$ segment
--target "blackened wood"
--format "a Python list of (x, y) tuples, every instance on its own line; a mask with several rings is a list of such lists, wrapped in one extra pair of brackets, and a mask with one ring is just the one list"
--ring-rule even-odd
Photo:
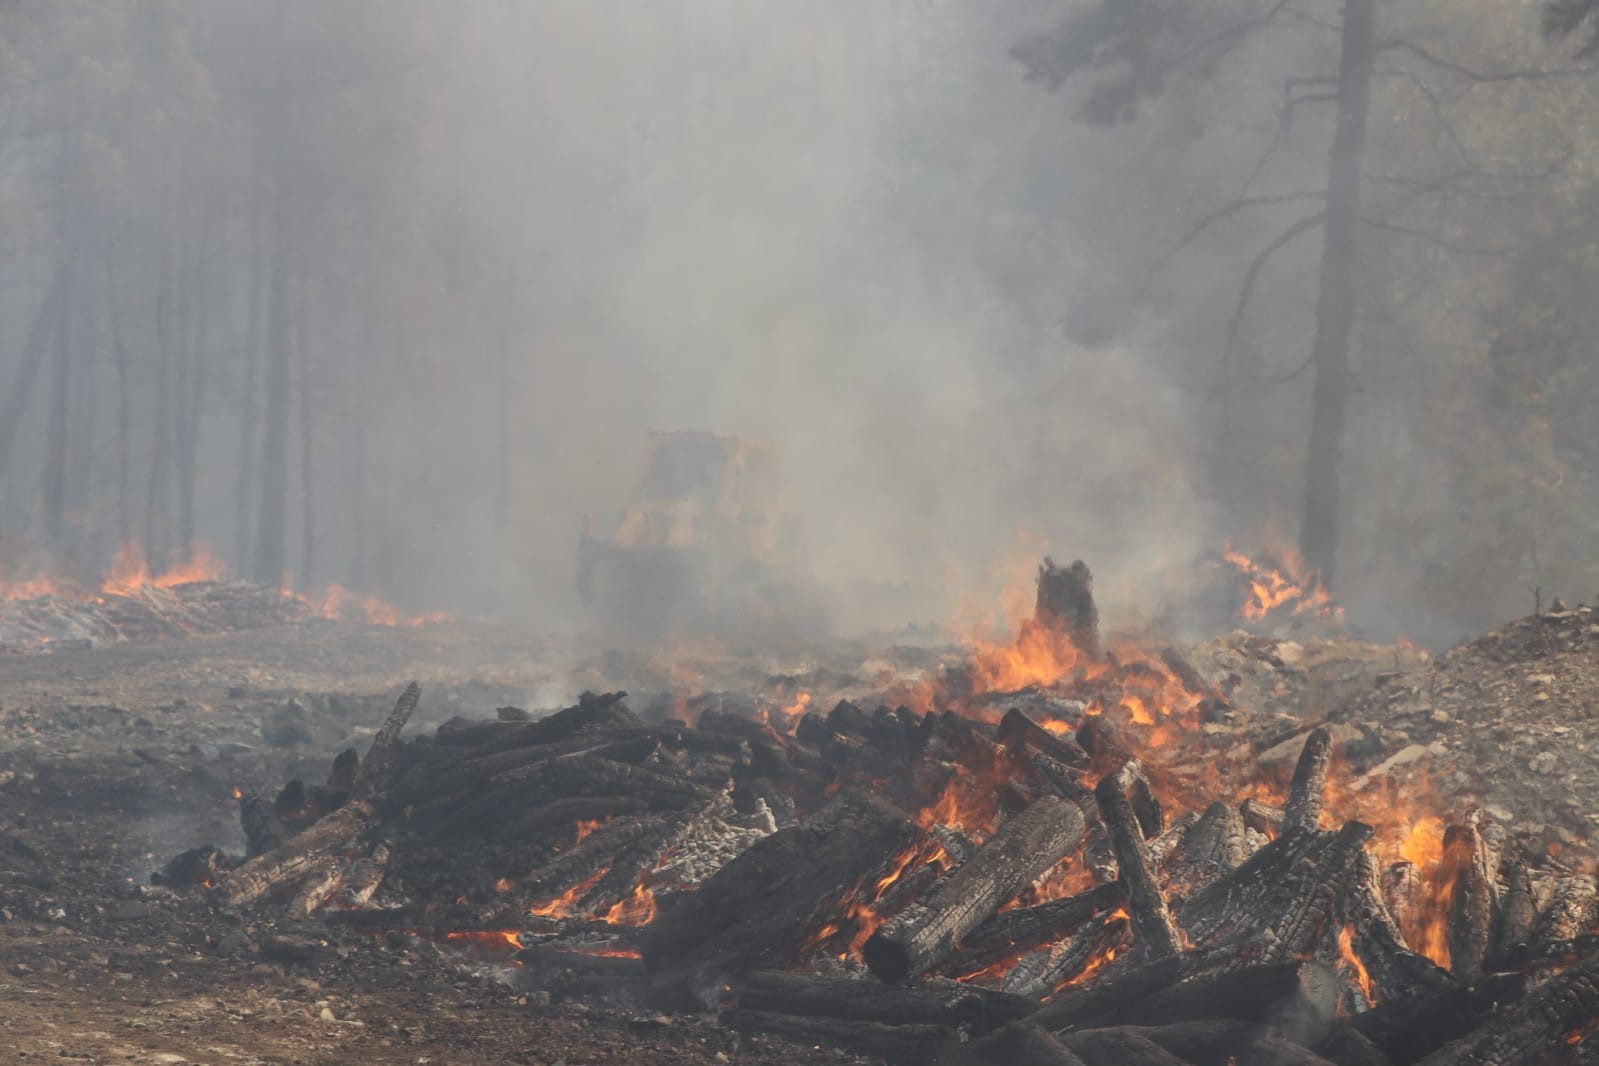
[(1468, 820), (1467, 824), (1450, 826), (1445, 831), (1443, 868), (1451, 873), (1450, 898), (1447, 932), (1451, 971), (1463, 980), (1470, 982), (1482, 972), (1483, 962), (1490, 948), (1497, 908), (1497, 869), (1491, 867), (1488, 849), (1476, 825)]
[(541, 902), (553, 899), (609, 869), (618, 854), (625, 849), (646, 839), (659, 828), (660, 819), (647, 815), (616, 819), (601, 826), (573, 846), (560, 853), (527, 878), (520, 890), (521, 897)]
[(1054, 1034), (1033, 1023), (1021, 1021), (1011, 1024), (973, 1043), (958, 1060), (961, 1066), (1088, 1066), (1075, 1054)]
[(342, 859), (336, 855), (319, 859), (304, 876), (299, 877), (295, 891), (288, 901), (285, 910), (291, 917), (304, 918), (314, 914), (333, 899), (342, 881), (344, 866)]
[(1114, 1032), (1140, 1037), (1193, 1066), (1229, 1066), (1229, 1062), (1259, 1040), (1270, 1035), (1270, 1028), (1259, 1024), (1228, 1020), (1178, 1023), (1162, 1026), (1133, 1026), (1082, 1031), (1065, 1035), (1062, 1040), (1069, 1046), (1080, 1049), (1085, 1058), (1090, 1057), (1096, 1041)]
[[(601, 734), (641, 728), (645, 724), (623, 702), (626, 692), (600, 693), (584, 692), (577, 705), (532, 722), (517, 725), (484, 748), (501, 750), (555, 742), (582, 734)], [(480, 748), (478, 755), (491, 753)]]
[(1098, 886), (1078, 895), (996, 914), (985, 921), (964, 938), (957, 949), (940, 965), (940, 969), (952, 973), (970, 973), (1017, 954), (1060, 939), (1070, 934), (1096, 914), (1112, 909), (1125, 901), (1125, 890), (1119, 882)]
[(390, 841), (380, 840), (374, 846), (370, 854), (351, 863), (347, 868), (337, 894), (338, 902), (345, 908), (366, 906), (383, 883), (392, 854)]
[(1430, 959), (1411, 950), (1405, 942), (1399, 926), (1387, 906), (1381, 891), (1377, 861), (1369, 852), (1363, 850), (1357, 858), (1355, 874), (1341, 906), (1342, 917), (1354, 930), (1353, 950), (1365, 965), (1373, 983), (1374, 998), (1378, 1004), (1428, 995), (1459, 985), (1454, 978)]
[(1188, 812), (1172, 823), (1158, 836), (1147, 840), (1147, 847), (1151, 861), (1157, 867), (1163, 866), (1172, 855), (1179, 850), (1189, 832), (1197, 823), (1200, 816), (1193, 812)]
[(880, 984), (876, 981), (829, 978), (783, 971), (757, 971), (739, 990), (739, 1008), (793, 1015), (819, 1016), (895, 1025), (916, 1024), (949, 1025), (980, 1033), (993, 1028), (984, 999), (967, 989), (937, 991)]
[(1002, 905), (1072, 852), (1082, 839), (1084, 821), (1078, 807), (1056, 796), (1045, 796), (1023, 812), (1006, 821), (973, 856), (921, 900), (882, 926), (866, 943), (862, 954), (871, 970), (885, 981), (898, 982), (923, 973), (948, 955), (962, 937), (971, 932)]
[(1061, 994), (1037, 1012), (1031, 1020), (1053, 1031), (1077, 1030), (1115, 1025), (1118, 1016), (1128, 1005), (1172, 986), (1188, 974), (1192, 961), (1179, 956), (1171, 956), (1097, 981), (1088, 986)]
[(1351, 1024), (1395, 1063), (1413, 1063), (1448, 1043), (1476, 1029), (1496, 1008), (1492, 998), (1466, 986), (1457, 983), (1422, 995), (1383, 1001), (1369, 1011), (1356, 1015)]
[(1599, 891), (1592, 876), (1574, 875), (1557, 880), (1551, 901), (1540, 916), (1535, 926), (1533, 939), (1540, 941), (1567, 941), (1592, 931), (1599, 918)]
[(1181, 949), (1181, 941), (1160, 885), (1156, 879), (1144, 839), (1129, 798), (1129, 790), (1140, 775), (1138, 764), (1136, 760), (1126, 763), (1114, 773), (1101, 780), (1095, 791), (1103, 820), (1109, 833), (1126, 890), (1134, 928), (1140, 941), (1153, 959), (1173, 955)]
[(385, 795), (392, 783), (394, 751), (399, 735), (419, 702), (421, 690), (417, 682), (411, 681), (400, 696), (393, 710), (377, 732), (366, 755), (357, 768), (350, 794), (350, 801), (371, 804)]
[(964, 984), (948, 977), (925, 977), (921, 987), (948, 994), (955, 993), (975, 995), (983, 1002), (989, 1027), (994, 1028), (1026, 1018), (1038, 1010), (1038, 1003), (1031, 999), (988, 988)]
[(361, 766), (349, 802), (282, 845), (251, 860), (227, 875), (219, 886), (222, 898), (233, 905), (251, 902), (318, 870), (326, 859), (339, 855), (353, 839), (373, 824), (383, 788), (387, 786), (393, 751), (399, 734), (419, 700), (420, 687), (413, 681), (404, 691), (390, 715), (375, 736), (370, 751)]
[(660, 913), (640, 939), (644, 957), (654, 977), (651, 998), (663, 1004), (692, 1004), (713, 995), (715, 989), (758, 968), (792, 964), (811, 935), (836, 914), (839, 900), (848, 892), (893, 868), (902, 854), (926, 845), (926, 835), (890, 807), (857, 791), (847, 790), (806, 821), (757, 841), (691, 893), (678, 893), (662, 901)]
[(1276, 885), (1270, 887), (1263, 904), (1268, 919), (1259, 926), (1266, 934), (1267, 946), (1260, 956), (1264, 961), (1279, 962), (1312, 956), (1323, 933), (1333, 925), (1339, 908), (1360, 875), (1360, 859), (1373, 832), (1368, 824), (1350, 821), (1338, 830), (1311, 865), (1290, 870)]
[(1120, 952), (1132, 942), (1131, 925), (1125, 917), (1107, 915), (1090, 921), (1048, 952), (1041, 952), (1023, 959), (1006, 977), (1005, 991), (1021, 995), (1037, 997), (1048, 996), (1080, 976), (1097, 960), (1109, 960), (1112, 952)]
[(1098, 614), (1092, 591), (1092, 573), (1080, 559), (1065, 567), (1058, 566), (1047, 556), (1039, 568), (1033, 622), (1066, 636), (1076, 648), (1092, 658), (1099, 655)]
[(1065, 765), (1085, 769), (1091, 762), (1086, 752), (1071, 738), (1052, 733), (1022, 711), (1013, 708), (1006, 712), (999, 725), (998, 739), (1006, 744), (1022, 745), (1049, 756)]
[[(1312, 870), (1321, 853), (1330, 845), (1333, 834), (1319, 831), (1286, 833), (1269, 843), (1236, 870), (1200, 890), (1183, 903), (1181, 911), (1184, 928), (1198, 942), (1210, 941), (1239, 930), (1255, 930), (1281, 916), (1267, 910), (1266, 901), (1281, 890), (1292, 870)], [(1301, 883), (1306, 879), (1301, 874), (1295, 883)]]
[(925, 1066), (952, 1052), (960, 1043), (955, 1029), (946, 1025), (886, 1025), (873, 1022), (806, 1016), (795, 1016), (740, 1008), (723, 1012), (720, 1019), (723, 1025), (736, 1031), (774, 1034), (802, 1044), (831, 1046), (859, 1055), (882, 1060), (892, 1066)]
[(1135, 1029), (1127, 1028), (1110, 1028), (1064, 1034), (1059, 1040), (1090, 1066), (1186, 1066), (1188, 1060), (1175, 1055)]
[(1291, 784), (1289, 798), (1284, 811), (1283, 830), (1318, 829), (1332, 749), (1331, 733), (1324, 727), (1318, 727), (1309, 734), (1296, 765)]
[(1184, 837), (1175, 857), (1173, 879), (1191, 892), (1240, 866), (1247, 858), (1245, 824), (1239, 811), (1219, 801), (1210, 805)]
[(274, 806), (255, 794), (245, 794), (239, 798), (240, 821), (245, 835), (247, 848), (246, 857), (252, 858), (281, 846), (286, 838), (286, 830)]
[(1474, 1032), (1451, 1043), (1421, 1060), (1423, 1066), (1529, 1066), (1550, 1061), (1557, 1051), (1565, 1051), (1565, 1040), (1592, 1027), (1599, 1014), (1599, 952), (1593, 952), (1556, 976), (1514, 1006), (1504, 1010)]
[(1244, 800), (1240, 807), (1240, 814), (1246, 827), (1270, 836), (1275, 836), (1281, 832), (1285, 815), (1283, 809), (1273, 806), (1255, 798)]
[(1331, 1066), (1328, 1060), (1297, 1043), (1275, 1036), (1267, 1036), (1259, 1039), (1244, 1049), (1236, 1058), (1236, 1066)]
[(1179, 1022), (1230, 1019), (1269, 1025), (1294, 1039), (1303, 1041), (1321, 1036), (1336, 1017), (1340, 989), (1339, 978), (1332, 970), (1316, 962), (1298, 961), (1246, 968), (1210, 977), (1198, 978), (1176, 984), (1126, 1005), (1117, 1018), (1117, 1025), (1161, 1025)]
[(1346, 1027), (1336, 1033), (1327, 1041), (1316, 1048), (1325, 1059), (1337, 1066), (1393, 1066), (1393, 1060), (1358, 1030)]
[(1208, 684), (1184, 654), (1174, 646), (1163, 646), (1160, 653), (1162, 661), (1188, 692), (1198, 695), (1208, 695), (1214, 692), (1214, 686)]
[(1508, 959), (1530, 940), (1537, 918), (1537, 902), (1531, 872), (1523, 861), (1512, 859), (1503, 864), (1506, 883), (1499, 926), (1495, 938), (1494, 957), (1499, 960)]

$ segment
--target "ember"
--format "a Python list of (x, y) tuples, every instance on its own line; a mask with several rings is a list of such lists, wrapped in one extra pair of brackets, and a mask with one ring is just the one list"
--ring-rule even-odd
[[(577, 705), (540, 720), (518, 712), (446, 726), (430, 744), (401, 744), (397, 735), (418, 695), (408, 690), (338, 807), (243, 865), (206, 876), (234, 904), (275, 896), (308, 913), (333, 897), (322, 885), (376, 884), (391, 872), (450, 901), (448, 941), (522, 951), (538, 973), (625, 987), (664, 1007), (722, 1006), (747, 988), (756, 993), (728, 1015), (728, 1025), (818, 1036), (851, 1048), (891, 1038), (893, 1061), (916, 1061), (937, 1028), (981, 1033), (1029, 1015), (1038, 1041), (1133, 1040), (1131, 1031), (1197, 1019), (1275, 1026), (1284, 1038), (1314, 1044), (1335, 1028), (1387, 1025), (1399, 1010), (1442, 1010), (1474, 980), (1515, 967), (1574, 973), (1599, 963), (1581, 938), (1599, 933), (1599, 888), (1535, 852), (1516, 851), (1478, 809), (1453, 822), (1439, 811), (1420, 769), (1405, 782), (1355, 770), (1327, 725), (1286, 741), (1292, 770), (1267, 772), (1210, 720), (1229, 713), (1228, 698), (1180, 652), (1099, 638), (1086, 567), (1047, 564), (1039, 572), (1040, 600), (1008, 652), (980, 645), (933, 685), (927, 714), (839, 701), (824, 714), (809, 687), (783, 703), (686, 697), (663, 708), (695, 719), (646, 723), (615, 694), (585, 693)], [(429, 900), (404, 898), (333, 913), (329, 919), (414, 929)], [(495, 868), (441, 874), (426, 864), (475, 840), (497, 840)], [(974, 1021), (943, 1001), (950, 980), (1001, 1014)], [(826, 977), (765, 972), (805, 966), (876, 975), (840, 991)], [(805, 1021), (760, 990), (781, 985), (828, 1014)], [(1503, 1017), (1537, 1027), (1539, 992)], [(1362, 1029), (1378, 1045), (1396, 1047), (1415, 1034)], [(988, 686), (1021, 682), (1029, 687), (1008, 695)]]

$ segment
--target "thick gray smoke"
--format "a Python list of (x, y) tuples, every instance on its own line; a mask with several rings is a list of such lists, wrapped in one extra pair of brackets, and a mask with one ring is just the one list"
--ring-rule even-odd
[[(1271, 519), (1292, 539), (1302, 504), (1319, 231), (1304, 224), (1326, 184), (1332, 108), (1320, 74), (1337, 69), (1339, 4), (1317, 0), (1231, 36), (1217, 56), (1134, 82), (1138, 105), (1107, 129), (1078, 120), (1087, 78), (1044, 86), (1017, 57), (1088, 0), (539, 0), (378, 0), (25, 3), (0, 11), (11, 107), (0, 127), (4, 213), (20, 252), (6, 263), (8, 380), (25, 400), (1, 469), (3, 527), (93, 571), (129, 538), (163, 559), (200, 543), (248, 576), (350, 584), (411, 606), (589, 625), (577, 592), (580, 517), (607, 536), (639, 483), (650, 429), (696, 429), (769, 438), (779, 450), (814, 572), (845, 628), (949, 620), (959, 604), (994, 599), (995, 568), (1026, 575), (1043, 552), (1091, 562), (1108, 624), (1161, 613), (1227, 538), (1252, 549)], [(1383, 7), (1380, 37), (1428, 42), (1427, 53), (1386, 46), (1374, 79), (1363, 208), (1338, 593), (1378, 630), (1440, 642), (1521, 610), (1533, 584), (1577, 599), (1591, 590), (1592, 435), (1574, 430), (1593, 390), (1572, 353), (1590, 328), (1588, 246), (1552, 239), (1588, 198), (1588, 80), (1474, 76), (1552, 62), (1531, 9), (1432, 1)], [(1280, 4), (1140, 4), (1152, 25), (1246, 20)], [(1298, 222), (1303, 236), (1255, 258)], [(1149, 55), (1174, 43), (1150, 30)]]

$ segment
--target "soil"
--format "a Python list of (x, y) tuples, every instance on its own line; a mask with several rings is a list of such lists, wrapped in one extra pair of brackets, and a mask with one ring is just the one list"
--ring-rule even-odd
[(257, 911), (235, 912), (151, 886), (149, 874), (175, 853), (207, 841), (237, 852), (241, 846), (233, 788), (273, 788), (305, 766), (325, 774), (327, 754), (368, 737), (405, 681), (416, 677), (428, 687), (417, 728), (459, 712), (481, 714), (504, 702), (537, 704), (542, 687), (555, 684), (563, 650), (510, 630), (457, 625), (416, 630), (305, 627), (0, 658), (0, 1063), (402, 1064), (782, 1063), (859, 1060), (837, 1053), (723, 1031), (709, 1018), (557, 1002), (518, 986), (516, 968), (412, 939), (407, 944), (335, 930), (320, 921), (290, 927)]
[[(579, 646), (500, 626), (454, 624), (414, 629), (308, 626), (0, 658), (0, 1063), (550, 1063), (863, 1062), (840, 1053), (722, 1031), (710, 1016), (662, 1016), (634, 1006), (552, 1002), (503, 959), (473, 958), (449, 944), (347, 932), (321, 920), (289, 925), (261, 907), (235, 911), (151, 886), (150, 874), (178, 852), (207, 843), (242, 852), (234, 788), (269, 793), (294, 776), (320, 781), (334, 752), (365, 745), (406, 680), (421, 680), (425, 698), (408, 732), (422, 732), (457, 714), (483, 718), (505, 703), (536, 709), (566, 706), (581, 688), (631, 686), (638, 709), (675, 681), (702, 691), (790, 695), (801, 687), (836, 696), (879, 691), (887, 678), (933, 674), (948, 662), (940, 653), (908, 648), (867, 649), (774, 662), (710, 651), (691, 680), (678, 676), (693, 660), (679, 650), (666, 665), (623, 653), (585, 659)], [(1580, 607), (1521, 620), (1440, 656), (1336, 638), (1279, 639), (1236, 631), (1184, 651), (1195, 670), (1229, 697), (1229, 709), (1202, 729), (1219, 765), (1291, 765), (1310, 727), (1330, 720), (1349, 760), (1341, 775), (1384, 775), (1425, 790), (1446, 817), (1471, 803), (1584, 868), (1593, 863), (1584, 841), (1599, 834), (1590, 798), (1599, 791), (1599, 612)]]

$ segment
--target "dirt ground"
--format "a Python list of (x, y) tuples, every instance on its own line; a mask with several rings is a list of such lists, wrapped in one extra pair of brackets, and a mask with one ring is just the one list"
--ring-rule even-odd
[(458, 712), (482, 715), (509, 701), (538, 705), (540, 686), (555, 685), (562, 650), (507, 630), (453, 626), (413, 631), (309, 627), (28, 656), (0, 656), (0, 1063), (406, 1064), (775, 1063), (855, 1060), (837, 1053), (723, 1032), (711, 1019), (553, 1003), (518, 986), (515, 968), (418, 943), (396, 946), (374, 936), (333, 934), (324, 922), (284, 928), (256, 912), (230, 912), (150, 886), (149, 873), (178, 851), (203, 843), (240, 847), (233, 788), (275, 786), (294, 774), (300, 760), (325, 774), (327, 754), (370, 734), (404, 681), (416, 677), (427, 687), (418, 727)]
[[(552, 1003), (503, 960), (477, 959), (418, 940), (342, 932), (323, 920), (290, 927), (260, 908), (233, 912), (151, 886), (150, 874), (173, 855), (202, 843), (242, 852), (234, 788), (270, 794), (289, 778), (322, 779), (334, 752), (365, 745), (406, 680), (421, 680), (425, 695), (409, 731), (424, 732), (456, 714), (483, 718), (505, 703), (542, 710), (567, 705), (582, 690), (639, 678), (639, 657), (611, 653), (585, 663), (580, 647), (508, 628), (454, 624), (413, 630), (312, 626), (32, 655), (0, 655), (0, 1065), (30, 1062), (268, 1064), (399, 1063), (750, 1063), (857, 1061), (839, 1053), (725, 1032), (709, 1016), (662, 1016), (637, 1007)], [(1329, 720), (1351, 755), (1340, 775), (1389, 775), (1402, 797), (1423, 787), (1441, 816), (1481, 803), (1492, 818), (1583, 870), (1592, 866), (1599, 822), (1591, 804), (1599, 774), (1599, 612), (1586, 607), (1524, 619), (1438, 657), (1340, 639), (1300, 642), (1233, 632), (1187, 650), (1197, 672), (1230, 694), (1234, 710), (1203, 730), (1240, 750), (1240, 766), (1294, 758), (1310, 725)], [(724, 658), (724, 676), (695, 678), (699, 691), (754, 692), (776, 679), (836, 695), (871, 691), (885, 679), (938, 668), (938, 653), (858, 648), (818, 659)]]

